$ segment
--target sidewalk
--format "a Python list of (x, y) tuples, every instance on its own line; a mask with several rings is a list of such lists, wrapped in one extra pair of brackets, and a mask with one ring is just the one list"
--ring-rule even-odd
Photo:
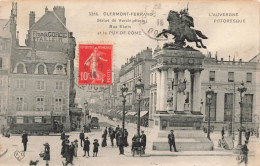
[(9, 138), (1, 136), (0, 137), (0, 158), (6, 154), (8, 152)]

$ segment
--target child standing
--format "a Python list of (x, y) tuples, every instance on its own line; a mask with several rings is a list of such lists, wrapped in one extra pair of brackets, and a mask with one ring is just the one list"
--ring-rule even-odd
[(97, 157), (98, 150), (99, 144), (97, 139), (94, 139), (94, 141), (93, 146), (94, 144), (93, 151), (93, 157)]

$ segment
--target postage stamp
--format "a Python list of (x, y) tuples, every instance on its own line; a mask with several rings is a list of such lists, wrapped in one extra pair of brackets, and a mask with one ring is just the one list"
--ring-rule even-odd
[(93, 44), (80, 44), (79, 47), (79, 75), (78, 84), (80, 85), (84, 85), (88, 84), (93, 85), (111, 85), (112, 83), (112, 61), (113, 49), (113, 45)]

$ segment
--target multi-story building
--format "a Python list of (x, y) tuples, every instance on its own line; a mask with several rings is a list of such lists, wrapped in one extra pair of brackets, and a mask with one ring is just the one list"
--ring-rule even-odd
[[(9, 107), (8, 112), (10, 124), (20, 126), (23, 124), (40, 124), (38, 123), (52, 124), (54, 120), (65, 125), (64, 126), (68, 131), (70, 128), (70, 122), (73, 123), (73, 116), (77, 114), (74, 103), (76, 92), (74, 88), (74, 67), (75, 49), (76, 43), (72, 33), (66, 28), (65, 7), (55, 6), (51, 12), (46, 6), (45, 13), (37, 22), (35, 19), (35, 12), (30, 12), (29, 17), (29, 28), (26, 40), (26, 46), (22, 47), (18, 46), (14, 48), (11, 56), (11, 60), (9, 84)], [(11, 33), (15, 33), (15, 27)]]
[(8, 104), (8, 83), (9, 65), (11, 53), (12, 43), (12, 37), (10, 31), (10, 20), (8, 19), (0, 19), (0, 124), (5, 125), (6, 125), (6, 116)]
[[(217, 58), (217, 52), (216, 54), (216, 58), (212, 58), (210, 53), (204, 60), (203, 69), (201, 72), (201, 88), (200, 111), (204, 116), (204, 122), (206, 123), (208, 118), (209, 104), (207, 99), (206, 101), (206, 92), (209, 86), (211, 86), (215, 93), (211, 102), (210, 107), (210, 117), (211, 123), (214, 127), (219, 129), (233, 122), (235, 127), (238, 127), (239, 120), (240, 114), (240, 95), (237, 90), (243, 80), (247, 89), (245, 96), (243, 100), (242, 117), (242, 121), (246, 123), (247, 127), (255, 127), (260, 122), (254, 117), (259, 117), (257, 113), (256, 105), (257, 101), (257, 86), (259, 86), (256, 77), (257, 68), (258, 64), (255, 62), (244, 62), (240, 59), (239, 61), (232, 60), (224, 61), (222, 57), (220, 61)], [(150, 114), (149, 118), (153, 119), (153, 115), (156, 111), (157, 86), (157, 82), (156, 71), (151, 71), (151, 79), (150, 86), (151, 84), (150, 97)], [(187, 86), (185, 92), (186, 98), (184, 106), (184, 110), (189, 110), (189, 95), (190, 77), (188, 72), (185, 72), (186, 86)], [(172, 72), (168, 70), (168, 98), (172, 97), (172, 94), (171, 94), (174, 81)]]
[[(121, 69), (119, 73), (120, 84), (118, 88), (124, 84), (128, 87), (128, 92), (126, 98), (126, 110), (132, 111), (134, 112), (138, 111), (138, 106), (137, 97), (135, 93), (135, 85), (138, 81), (140, 78), (144, 86), (144, 91), (142, 95), (142, 99), (141, 103), (142, 107), (141, 109), (142, 113), (141, 112), (142, 117), (146, 116), (144, 121), (143, 119), (141, 124), (147, 123), (148, 121), (149, 102), (150, 94), (150, 68), (155, 62), (156, 61), (152, 59), (152, 49), (151, 49), (147, 47), (147, 49), (143, 50), (134, 57), (131, 57), (125, 64), (121, 66)], [(117, 92), (121, 92), (121, 90), (119, 91)]]

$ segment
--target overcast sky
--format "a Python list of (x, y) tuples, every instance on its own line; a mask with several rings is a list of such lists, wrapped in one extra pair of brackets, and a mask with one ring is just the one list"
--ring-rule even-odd
[[(28, 28), (30, 11), (35, 11), (36, 15), (36, 22), (44, 13), (46, 5), (50, 11), (55, 6), (64, 6), (67, 23), (67, 28), (72, 32), (76, 38), (77, 44), (82, 43), (90, 44), (91, 43), (100, 43), (100, 41), (105, 41), (105, 43), (112, 43), (114, 46), (114, 58), (115, 62), (118, 67), (125, 63), (127, 58), (134, 56), (143, 49), (149, 47), (153, 49), (158, 45), (162, 46), (165, 41), (157, 41), (144, 34), (143, 32), (139, 35), (98, 35), (97, 32), (110, 31), (109, 26), (113, 23), (103, 23), (97, 22), (97, 19), (110, 19), (114, 18), (119, 19), (139, 19), (143, 18), (139, 16), (120, 17), (104, 16), (104, 12), (135, 12), (154, 11), (157, 16), (144, 18), (148, 23), (142, 26), (137, 23), (127, 23), (123, 24), (118, 22), (113, 24), (118, 26), (123, 25), (131, 26), (131, 28), (120, 30), (133, 31), (138, 31), (142, 30), (146, 31), (150, 28), (161, 30), (168, 27), (168, 23), (166, 20), (169, 10), (179, 11), (188, 5), (186, 1), (170, 1), (144, 2), (128, 1), (123, 3), (115, 2), (107, 2), (95, 1), (86, 2), (80, 1), (76, 2), (68, 1), (47, 1), (43, 2), (39, 1), (35, 2), (31, 1), (18, 1), (18, 17), (17, 28), (20, 32), (20, 44), (25, 46), (24, 41)], [(229, 55), (233, 58), (236, 54), (236, 61), (240, 58), (247, 61), (254, 57), (259, 51), (259, 5), (254, 2), (245, 2), (241, 1), (237, 2), (228, 2), (224, 1), (220, 2), (199, 2), (189, 1), (189, 14), (194, 18), (195, 29), (199, 30), (209, 38), (202, 41), (207, 47), (207, 49), (198, 49), (204, 53), (211, 51), (213, 55), (218, 51), (218, 58), (222, 57), (227, 60)], [(0, 2), (0, 19), (7, 19), (10, 17), (11, 1), (9, 2)], [(214, 19), (237, 19), (241, 20), (245, 19), (245, 23), (214, 23)], [(216, 13), (238, 13), (238, 16), (211, 16)], [(157, 19), (163, 19), (163, 26), (156, 26)], [(89, 12), (98, 12), (100, 16), (89, 16)], [(186, 44), (194, 46), (191, 42)]]

